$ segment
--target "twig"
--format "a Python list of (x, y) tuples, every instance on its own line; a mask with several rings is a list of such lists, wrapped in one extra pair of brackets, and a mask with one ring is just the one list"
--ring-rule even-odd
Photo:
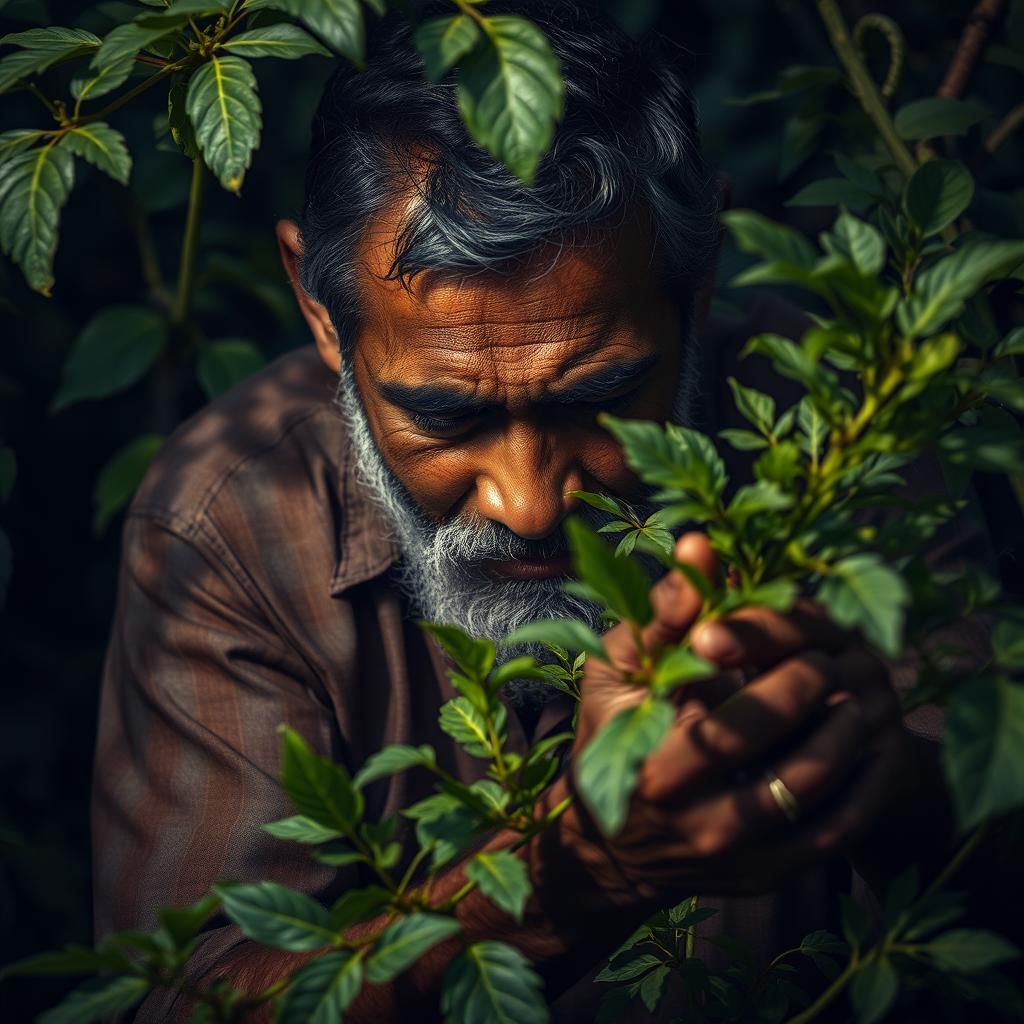
[(188, 316), (195, 276), (195, 259), (198, 246), (199, 228), (205, 172), (203, 157), (197, 156), (194, 160), (185, 232), (183, 240), (177, 285), (177, 292), (171, 321), (176, 325), (184, 324)]
[(1006, 0), (979, 0), (968, 19), (952, 61), (936, 94), (940, 97), (957, 99), (961, 97), (980, 60), (991, 32), (1003, 13)]
[(986, 153), (990, 154), (996, 151), (1008, 137), (1024, 123), (1024, 102), (1012, 109), (986, 138), (983, 145)]
[(858, 46), (863, 47), (864, 35), (873, 30), (879, 32), (887, 42), (889, 54), (889, 65), (885, 79), (879, 90), (883, 98), (889, 99), (895, 94), (902, 72), (905, 54), (905, 40), (897, 23), (890, 17), (877, 13), (870, 13), (861, 17), (856, 23), (853, 29), (853, 37)]

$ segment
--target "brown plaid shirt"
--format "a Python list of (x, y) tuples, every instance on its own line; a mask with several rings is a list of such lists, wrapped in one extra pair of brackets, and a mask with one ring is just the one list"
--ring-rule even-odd
[[(443, 765), (467, 780), (480, 776), (483, 763), (464, 754), (437, 726), (438, 707), (452, 695), (441, 657), (415, 625), (388, 573), (398, 553), (354, 475), (333, 396), (335, 381), (311, 347), (292, 352), (200, 412), (168, 441), (134, 500), (125, 524), (119, 595), (103, 681), (94, 787), (93, 822), (96, 932), (152, 928), (158, 906), (194, 902), (217, 880), (278, 880), (327, 901), (363, 878), (316, 863), (304, 847), (272, 838), (259, 827), (293, 812), (278, 783), (280, 722), (297, 730), (320, 752), (354, 769), (387, 743), (432, 743)], [(760, 953), (776, 952), (822, 922), (824, 909), (850, 877), (830, 879), (827, 867), (794, 881), (791, 891), (750, 900), (713, 901), (723, 909), (708, 929), (738, 936)], [(738, 347), (757, 330), (800, 331), (788, 307), (763, 299), (745, 319), (712, 325), (702, 339), (704, 428), (732, 425), (721, 389)], [(430, 781), (410, 772), (375, 784), (367, 799), (369, 815), (392, 814), (429, 791)], [(214, 919), (192, 964), (199, 978), (228, 951), (248, 940), (222, 919)], [(136, 1015), (138, 1021), (175, 1021), (184, 1008), (156, 992)], [(538, 734), (561, 725), (565, 707), (555, 703), (541, 717)], [(594, 1019), (590, 1010), (563, 1019)]]

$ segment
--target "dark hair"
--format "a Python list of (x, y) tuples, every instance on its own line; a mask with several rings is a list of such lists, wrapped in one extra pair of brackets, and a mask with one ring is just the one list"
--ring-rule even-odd
[[(438, 84), (428, 84), (406, 20), (388, 15), (371, 34), (365, 71), (341, 63), (326, 86), (313, 122), (301, 231), (304, 249), (300, 277), (305, 290), (327, 309), (345, 352), (355, 338), (359, 312), (354, 252), (369, 219), (400, 196), (417, 196), (399, 238), (390, 276), (406, 281), (426, 270), (455, 273), (512, 269), (544, 243), (575, 244), (631, 215), (646, 216), (652, 226), (659, 266), (675, 299), (689, 311), (695, 283), (710, 267), (718, 234), (718, 186), (702, 157), (695, 104), (684, 77), (682, 51), (657, 35), (635, 41), (607, 19), (578, 3), (489, 2), (488, 16), (500, 8), (528, 17), (546, 33), (560, 62), (566, 89), (565, 112), (532, 187), (526, 187), (471, 140), (460, 118), (453, 75)], [(426, 4), (422, 17), (450, 11), (450, 5)]]

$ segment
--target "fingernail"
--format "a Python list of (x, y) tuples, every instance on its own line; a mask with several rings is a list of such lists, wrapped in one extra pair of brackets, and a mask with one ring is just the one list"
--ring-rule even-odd
[(736, 638), (730, 630), (718, 623), (708, 623), (699, 628), (695, 636), (693, 644), (697, 653), (720, 664), (737, 660), (741, 654), (741, 648)]

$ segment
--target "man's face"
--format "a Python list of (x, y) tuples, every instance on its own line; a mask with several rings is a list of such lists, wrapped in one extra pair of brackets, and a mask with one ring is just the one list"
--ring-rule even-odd
[[(589, 246), (543, 251), (513, 276), (482, 274), (460, 281), (421, 274), (409, 287), (385, 279), (393, 251), (394, 227), (384, 218), (367, 235), (361, 251), (363, 318), (351, 369), (373, 438), (385, 463), (429, 522), (492, 523), (529, 542), (552, 537), (567, 514), (580, 506), (572, 490), (606, 491), (629, 499), (638, 489), (617, 445), (596, 420), (602, 409), (630, 418), (670, 419), (684, 368), (683, 325), (652, 264), (650, 237), (644, 229), (630, 225)], [(566, 555), (533, 556), (525, 549), (514, 558), (488, 558), (484, 571), (495, 579), (535, 580), (567, 574)]]

